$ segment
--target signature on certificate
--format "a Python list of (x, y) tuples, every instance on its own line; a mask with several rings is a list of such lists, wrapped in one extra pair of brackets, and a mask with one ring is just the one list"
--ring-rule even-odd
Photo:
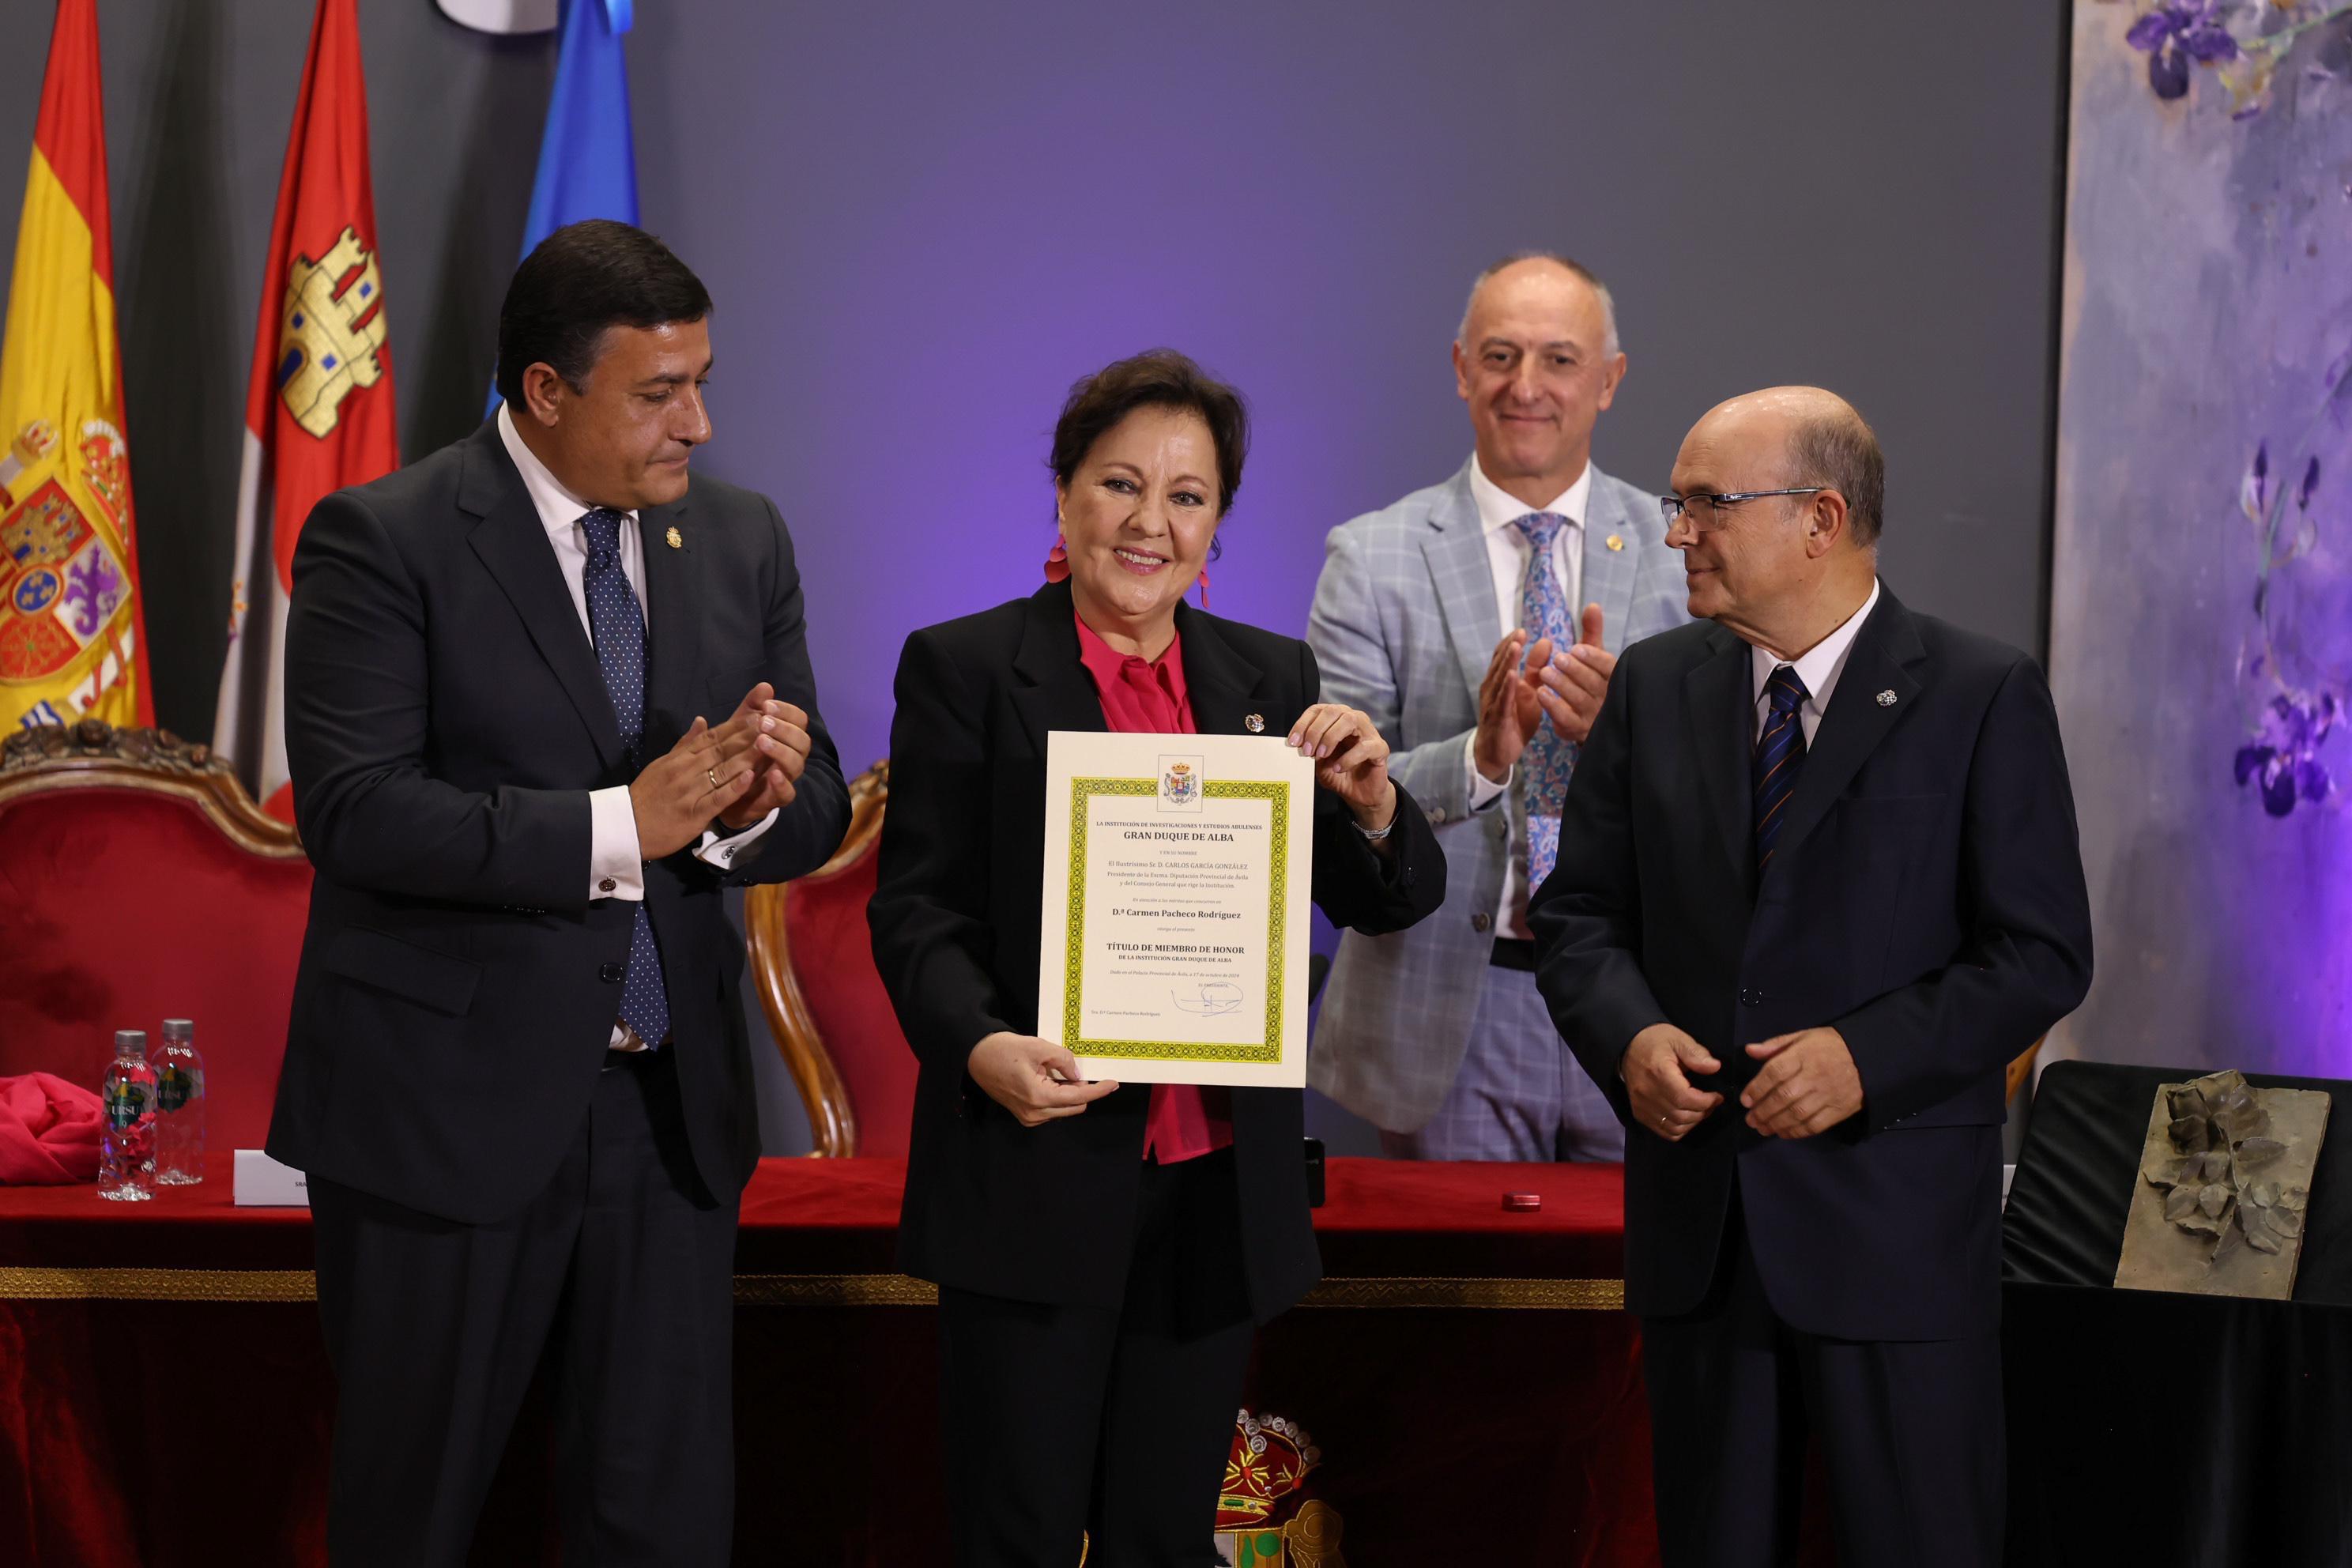
[(1204, 1016), (1217, 1016), (1239, 1011), (1244, 1005), (1244, 993), (1239, 985), (1223, 982), (1202, 982), (1189, 991), (1180, 988), (1171, 993), (1171, 1001), (1178, 1009)]

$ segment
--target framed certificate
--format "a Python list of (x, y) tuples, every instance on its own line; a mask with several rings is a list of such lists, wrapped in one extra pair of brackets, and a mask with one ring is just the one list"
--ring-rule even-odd
[(1302, 1088), (1305, 1081), (1306, 988), (1314, 804), (1312, 763), (1278, 737), (1052, 731), (1048, 742), (1038, 1035), (1071, 1050), (1087, 1079)]

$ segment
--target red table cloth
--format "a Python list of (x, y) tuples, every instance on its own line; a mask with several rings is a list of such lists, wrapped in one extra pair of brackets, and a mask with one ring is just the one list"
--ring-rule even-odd
[[(1622, 1173), (1617, 1166), (1430, 1164), (1339, 1159), (1330, 1163), (1328, 1205), (1317, 1214), (1328, 1279), (1314, 1298), (1262, 1333), (1250, 1384), (1249, 1406), (1301, 1424), (1325, 1456), (1310, 1489), (1340, 1514), (1348, 1563), (1643, 1563), (1656, 1560), (1636, 1324), (1622, 1311)], [(133, 1205), (102, 1204), (90, 1187), (0, 1188), (0, 1562), (100, 1567), (322, 1563), (324, 1472), (333, 1388), (316, 1323), (308, 1211), (233, 1207), (228, 1157), (215, 1156), (207, 1184)], [(936, 1452), (934, 1327), (929, 1289), (891, 1270), (903, 1163), (879, 1160), (764, 1162), (745, 1196), (738, 1262), (738, 1561), (904, 1567), (946, 1561)], [(544, 1404), (535, 1392), (486, 1511), (476, 1561), (503, 1564), (557, 1561), (548, 1531)], [(1539, 1193), (1539, 1211), (1505, 1212), (1505, 1191)]]

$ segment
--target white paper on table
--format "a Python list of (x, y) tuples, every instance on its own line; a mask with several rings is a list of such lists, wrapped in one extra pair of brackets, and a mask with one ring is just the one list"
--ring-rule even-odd
[(1304, 1085), (1314, 796), (1312, 763), (1279, 737), (1051, 731), (1048, 742), (1039, 991), (1039, 1037), (1070, 1048), (1087, 1079), (1297, 1088)]
[(233, 1185), (233, 1206), (309, 1206), (306, 1173), (281, 1163), (259, 1150), (235, 1150)]

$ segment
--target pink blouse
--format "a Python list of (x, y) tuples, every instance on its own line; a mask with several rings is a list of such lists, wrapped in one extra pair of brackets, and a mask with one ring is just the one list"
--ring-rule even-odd
[[(1079, 617), (1076, 622), (1083, 662), (1096, 687), (1109, 730), (1124, 733), (1197, 733), (1186, 690), (1179, 637), (1154, 661), (1116, 652)], [(1229, 1090), (1185, 1085), (1152, 1085), (1143, 1153), (1164, 1165), (1192, 1159), (1232, 1145)]]

